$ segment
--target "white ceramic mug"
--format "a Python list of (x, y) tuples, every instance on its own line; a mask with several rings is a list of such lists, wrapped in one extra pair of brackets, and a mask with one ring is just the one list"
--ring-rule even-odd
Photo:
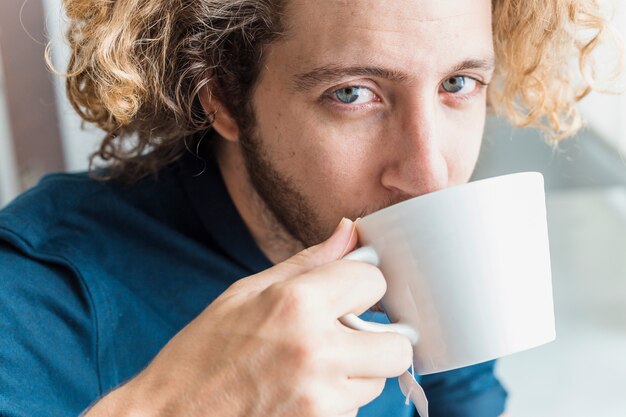
[(387, 282), (387, 290), (382, 300), (383, 308), (393, 324), (380, 324), (363, 321), (354, 315), (343, 316), (340, 321), (354, 329), (368, 331), (393, 331), (407, 335), (414, 343), (414, 363), (416, 371), (423, 375), (459, 368), (490, 360), (544, 344), (555, 339), (550, 261), (543, 178), (540, 173), (528, 172), (491, 178), (449, 188), (414, 198), (373, 213), (356, 222), (362, 247), (344, 257), (380, 266)]

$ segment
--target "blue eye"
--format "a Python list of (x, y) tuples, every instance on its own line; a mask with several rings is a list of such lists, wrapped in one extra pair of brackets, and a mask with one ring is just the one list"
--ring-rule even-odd
[(336, 90), (335, 95), (340, 102), (347, 104), (351, 104), (358, 100), (360, 91), (360, 87), (349, 87)]
[(444, 89), (448, 92), (452, 93), (456, 93), (461, 90), (462, 90), (465, 84), (465, 80), (464, 77), (458, 76), (454, 77), (452, 77), (444, 81), (442, 85)]
[(447, 92), (456, 94), (460, 92), (465, 89), (470, 91), (463, 91), (466, 93), (473, 91), (476, 87), (476, 80), (472, 78), (464, 76), (456, 76), (449, 78), (442, 83), (442, 88)]
[(363, 87), (353, 86), (337, 89), (333, 93), (334, 97), (340, 102), (344, 104), (364, 104), (370, 102), (375, 101), (376, 95), (369, 88)]

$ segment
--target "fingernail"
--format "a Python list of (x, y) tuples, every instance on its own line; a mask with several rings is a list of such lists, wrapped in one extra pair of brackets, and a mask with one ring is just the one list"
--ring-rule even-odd
[(349, 251), (348, 248), (356, 231), (356, 224), (353, 222), (351, 226), (351, 234), (345, 247), (339, 259), (343, 258)]
[(335, 230), (333, 233), (333, 235), (340, 231), (343, 227), (347, 220), (345, 217), (342, 217), (341, 221), (340, 221)]

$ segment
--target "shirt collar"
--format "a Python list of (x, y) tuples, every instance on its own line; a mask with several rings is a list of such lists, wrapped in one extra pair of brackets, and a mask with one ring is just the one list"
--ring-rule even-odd
[(212, 241), (220, 247), (227, 256), (254, 274), (271, 267), (272, 263), (259, 248), (236, 208), (225, 185), (217, 162), (213, 156), (209, 154), (200, 158), (188, 152), (181, 159), (181, 179), (194, 208)]

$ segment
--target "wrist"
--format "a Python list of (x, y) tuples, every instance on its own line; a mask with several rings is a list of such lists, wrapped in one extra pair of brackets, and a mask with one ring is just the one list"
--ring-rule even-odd
[(156, 413), (153, 413), (146, 402), (141, 400), (141, 396), (137, 395), (134, 387), (133, 380), (128, 383), (120, 386), (99, 399), (80, 415), (80, 417), (149, 417), (156, 416)]

